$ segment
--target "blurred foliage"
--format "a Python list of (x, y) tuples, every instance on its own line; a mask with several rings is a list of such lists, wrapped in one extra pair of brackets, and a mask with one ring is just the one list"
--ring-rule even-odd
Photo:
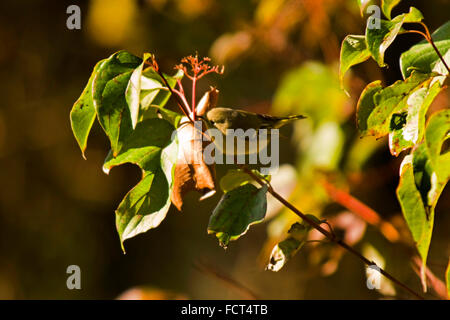
[[(220, 88), (219, 106), (233, 106), (257, 112), (277, 114), (305, 113), (311, 118), (282, 130), (281, 160), (288, 172), (285, 180), (271, 182), (278, 191), (287, 186), (285, 181), (296, 182), (292, 188), (286, 188), (285, 196), (303, 211), (327, 219), (344, 238), (359, 249), (369, 243), (384, 261), (386, 269), (414, 288), (420, 289), (419, 279), (407, 262), (414, 253), (411, 236), (405, 225), (395, 193), (401, 159), (391, 158), (385, 139), (359, 138), (356, 126), (355, 110), (356, 100), (365, 85), (375, 79), (383, 79), (387, 86), (401, 77), (398, 59), (401, 53), (422, 39), (417, 35), (405, 35), (386, 51), (384, 61), (391, 67), (381, 70), (372, 62), (357, 66), (346, 76), (347, 97), (339, 88), (338, 62), (340, 42), (346, 34), (364, 34), (364, 24), (356, 0), (263, 0), (259, 1), (165, 0), (79, 1), (82, 12), (82, 30), (72, 31), (65, 28), (66, 10), (71, 1), (36, 1), (0, 3), (0, 70), (2, 77), (0, 112), (0, 177), (3, 183), (0, 194), (0, 298), (115, 298), (131, 287), (162, 288), (160, 297), (182, 297), (211, 299), (220, 298), (242, 298), (239, 292), (192, 267), (198, 259), (208, 259), (234, 279), (267, 299), (342, 298), (379, 298), (381, 294), (367, 289), (363, 266), (336, 247), (323, 243), (309, 243), (278, 273), (263, 271), (272, 250), (297, 220), (292, 213), (282, 210), (268, 221), (255, 226), (225, 252), (206, 231), (210, 214), (221, 194), (199, 203), (194, 194), (188, 197), (182, 215), (172, 208), (159, 228), (129, 241), (126, 256), (121, 252), (114, 226), (114, 211), (117, 201), (142, 178), (140, 170), (128, 164), (104, 176), (101, 170), (108, 143), (99, 126), (94, 125), (85, 162), (81, 157), (67, 121), (71, 104), (79, 95), (96, 62), (121, 48), (141, 56), (144, 51), (156, 53), (164, 71), (172, 75), (171, 67), (182, 57), (197, 51), (202, 55), (210, 54), (214, 63), (226, 63), (225, 76), (199, 83), (199, 90), (207, 90), (212, 83)], [(449, 215), (450, 199), (446, 188), (436, 209), (435, 228), (428, 259), (430, 269), (443, 281), (449, 254)], [(390, 242), (380, 230), (379, 224), (369, 222), (336, 203), (336, 198), (320, 181), (328, 181), (362, 201), (398, 230), (400, 241)], [(427, 19), (433, 31), (448, 19), (449, 3), (445, 0), (413, 1)], [(67, 291), (65, 270), (70, 263), (80, 265), (82, 272), (82, 291)], [(449, 106), (449, 93), (447, 88), (439, 94), (428, 110), (435, 111)], [(410, 3), (405, 1), (393, 9), (393, 16), (408, 10)], [(324, 143), (323, 150), (314, 149), (315, 140)], [(319, 235), (312, 233), (309, 240), (320, 239)], [(427, 296), (436, 297), (431, 288)], [(218, 166), (218, 176), (225, 171)]]

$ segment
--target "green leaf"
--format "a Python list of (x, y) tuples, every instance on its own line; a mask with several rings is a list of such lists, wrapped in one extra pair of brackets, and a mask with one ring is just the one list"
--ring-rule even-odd
[[(151, 106), (164, 107), (170, 96), (170, 92), (166, 87), (163, 81), (158, 73), (154, 71), (152, 67), (143, 70), (145, 63), (152, 55), (147, 52), (144, 56), (143, 62), (134, 70), (127, 88), (126, 91), (126, 99), (130, 110), (133, 128), (136, 127), (139, 117), (139, 112), (141, 108), (145, 110)], [(173, 76), (164, 75), (171, 88), (175, 86), (177, 80), (181, 80), (184, 74), (182, 70), (178, 70), (176, 74)]]
[(225, 176), (222, 177), (220, 181), (220, 186), (224, 193), (228, 192), (239, 187), (248, 183), (252, 182), (253, 180), (249, 175), (241, 170), (235, 169), (231, 169), (233, 170), (228, 170), (228, 171)]
[(137, 165), (145, 171), (152, 171), (161, 165), (159, 162), (162, 150), (170, 141), (172, 134), (175, 129), (168, 121), (156, 118), (152, 118), (139, 122), (136, 128), (125, 142), (119, 154), (115, 158), (111, 150), (104, 161), (103, 170), (107, 175), (112, 167), (126, 163), (132, 163)]
[(377, 80), (367, 85), (361, 94), (357, 106), (357, 113), (356, 111), (358, 129), (363, 136), (370, 134), (368, 121), (369, 117), (372, 113), (376, 106), (373, 98), (375, 94), (379, 92), (383, 89), (381, 83), (381, 81)]
[(382, 0), (381, 6), (384, 14), (390, 21), (391, 19), (391, 13), (392, 9), (402, 0)]
[(357, 0), (358, 5), (360, 9), (360, 13), (362, 17), (363, 16), (366, 9), (369, 5), (370, 4), (374, 4), (374, 0)]
[(131, 75), (131, 71), (119, 75), (108, 82), (105, 87), (102, 97), (102, 103), (97, 110), (98, 118), (101, 125), (110, 140), (111, 148), (114, 155), (117, 155), (126, 139), (133, 131), (129, 109), (125, 97), (125, 92)]
[(418, 22), (422, 20), (423, 16), (420, 11), (413, 7), (411, 7), (409, 13), (402, 14), (389, 21), (381, 19), (379, 21), (380, 27), (378, 28), (372, 26), (370, 20), (368, 20), (365, 36), (369, 51), (376, 62), (382, 67), (387, 66), (384, 62), (384, 56), (385, 52), (395, 39), (397, 35), (401, 32), (403, 23), (407, 23)]
[(164, 119), (152, 118), (138, 123), (135, 129), (125, 142), (119, 154), (115, 158), (110, 150), (102, 169), (107, 173), (112, 167), (126, 163), (132, 163), (137, 165), (142, 169), (143, 178), (123, 199), (116, 211), (116, 224), (122, 247), (124, 241), (158, 226), (165, 217), (170, 206), (170, 196), (172, 187), (173, 173), (175, 167), (177, 152), (177, 140), (170, 141), (174, 127)]
[(123, 244), (124, 241), (148, 230), (157, 227), (164, 219), (170, 206), (169, 184), (162, 170), (159, 169), (154, 172), (147, 173), (144, 177), (125, 197), (120, 204), (116, 211), (116, 226), (120, 239), (123, 250), (125, 251)]
[(138, 121), (140, 104), (141, 80), (143, 68), (147, 60), (151, 57), (151, 53), (144, 53), (143, 61), (133, 72), (131, 76), (125, 93), (127, 102), (129, 107), (131, 116), (132, 124), (133, 128), (135, 128)]
[(431, 241), (434, 219), (434, 210), (438, 199), (445, 186), (444, 182), (437, 179), (436, 173), (429, 158), (429, 154), (425, 144), (421, 144), (415, 148), (412, 154), (405, 157), (402, 163), (400, 173), (400, 181), (397, 190), (397, 196), (401, 206), (403, 214), (414, 239), (417, 248), (423, 262), (423, 266), (421, 272), (421, 277), (425, 288), (425, 269), (429, 247)]
[(305, 241), (300, 241), (292, 237), (288, 237), (288, 238), (277, 244), (273, 249), (271, 253), (270, 259), (266, 269), (274, 272), (278, 272), (303, 246), (305, 243)]
[(97, 112), (97, 116), (102, 127), (110, 140), (112, 150), (115, 155), (119, 152), (122, 142), (132, 131), (132, 127), (130, 114), (125, 97), (125, 93), (129, 80), (134, 69), (140, 64), (142, 60), (125, 51), (119, 51), (104, 61), (99, 67), (96, 75), (93, 80), (93, 103)]
[(431, 116), (428, 122), (425, 134), (425, 142), (427, 146), (430, 159), (431, 162), (436, 171), (439, 181), (448, 181), (450, 177), (450, 151), (446, 150), (442, 154), (442, 147), (445, 141), (450, 138), (450, 110), (446, 109), (435, 113)]
[(158, 107), (150, 107), (144, 111), (140, 121), (157, 117), (165, 120), (169, 122), (173, 127), (178, 128), (180, 124), (181, 119), (185, 116), (183, 115), (178, 113), (170, 110)]
[[(418, 70), (424, 73), (430, 73), (434, 71), (447, 76), (448, 72), (443, 66), (442, 62), (433, 47), (425, 39), (403, 53), (400, 58), (400, 65), (403, 77), (406, 78), (411, 74), (412, 70)], [(449, 66), (450, 62), (450, 21), (448, 21), (434, 32), (432, 36), (434, 42), (439, 51)]]
[(171, 195), (173, 183), (173, 177), (176, 161), (178, 143), (176, 139), (161, 151), (161, 166), (152, 171), (144, 171), (143, 179), (131, 190), (127, 194), (120, 204), (116, 211), (116, 226), (120, 239), (123, 251), (125, 252), (123, 244), (125, 240), (159, 226), (166, 216), (171, 204)]
[[(289, 236), (284, 240), (277, 244), (273, 249), (271, 253), (270, 259), (266, 269), (276, 272), (280, 270), (303, 246), (306, 242), (308, 233), (312, 227), (305, 223), (301, 224), (297, 222), (290, 226), (290, 228), (288, 232)], [(312, 215), (308, 215), (308, 217), (320, 224), (320, 220), (316, 217)]]
[[(146, 109), (151, 106), (164, 107), (170, 97), (170, 92), (161, 81), (161, 77), (154, 70), (149, 68), (143, 72), (142, 80), (142, 84), (140, 97), (141, 101), (141, 108)], [(176, 85), (177, 81), (182, 79), (184, 75), (183, 70), (178, 70), (173, 76), (171, 76), (164, 74), (165, 78), (172, 89)]]
[(98, 110), (102, 103), (102, 95), (107, 83), (112, 79), (121, 74), (132, 71), (141, 64), (142, 60), (139, 58), (125, 51), (120, 51), (115, 53), (108, 58), (104, 60), (102, 64), (98, 69), (97, 73), (93, 81), (93, 97), (94, 107)]
[(343, 84), (344, 76), (348, 69), (354, 65), (358, 64), (365, 61), (370, 58), (371, 54), (367, 48), (367, 45), (365, 40), (365, 36), (357, 35), (347, 35), (341, 44), (340, 60), (339, 79), (341, 84), (341, 88), (343, 88)]
[(405, 109), (401, 110), (396, 110), (391, 119), (391, 122), (389, 138), (389, 146), (392, 154), (397, 155), (402, 151), (410, 148), (422, 140), (425, 129), (425, 118), (429, 107), (442, 88), (436, 81), (431, 88), (427, 87), (421, 87), (411, 93), (406, 101)]
[(398, 155), (401, 151), (409, 148), (421, 141), (424, 133), (425, 115), (431, 103), (442, 88), (440, 82), (436, 78), (434, 74), (423, 74), (419, 72), (413, 72), (410, 77), (403, 81), (400, 80), (388, 87), (382, 88), (380, 82), (376, 81), (368, 85), (362, 93), (358, 102), (357, 111), (357, 120), (359, 129), (362, 135), (372, 135), (378, 138), (389, 134), (390, 142), (390, 150), (393, 155)]
[[(224, 193), (226, 193), (237, 188), (246, 184), (254, 181), (254, 179), (248, 174), (240, 169), (230, 169), (226, 174), (226, 175), (221, 178), (220, 182), (220, 186)], [(270, 181), (270, 175), (262, 175), (258, 170), (252, 170), (253, 173), (263, 180)]]
[(105, 60), (102, 60), (95, 65), (95, 66), (87, 84), (81, 95), (75, 103), (71, 111), (70, 116), (72, 130), (78, 144), (82, 152), (83, 158), (86, 159), (85, 154), (87, 143), (88, 136), (94, 122), (96, 114), (95, 109), (93, 103), (93, 95), (92, 84), (93, 80), (97, 73), (100, 67)]
[(245, 234), (251, 225), (262, 221), (265, 217), (267, 206), (266, 194), (269, 187), (266, 185), (258, 189), (258, 188), (251, 184), (246, 184), (224, 194), (222, 198), (214, 210), (210, 218), (208, 228), (208, 233), (215, 234), (222, 246), (226, 248), (229, 242), (236, 239)]

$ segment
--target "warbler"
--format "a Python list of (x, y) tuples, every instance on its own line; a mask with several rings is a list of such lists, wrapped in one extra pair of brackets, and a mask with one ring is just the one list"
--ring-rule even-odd
[[(226, 139), (233, 132), (233, 139), (236, 138), (238, 143), (234, 143), (234, 147), (227, 146), (224, 138), (220, 142), (215, 141), (216, 146), (225, 154), (229, 154), (232, 152), (235, 154), (250, 154), (258, 152), (267, 146), (270, 140), (271, 133), (271, 129), (277, 129), (292, 121), (307, 118), (302, 115), (296, 115), (284, 117), (279, 117), (222, 107), (216, 107), (207, 112), (205, 116), (199, 118), (204, 120), (208, 129), (217, 128)], [(260, 129), (267, 129), (267, 133), (263, 137), (260, 133)], [(245, 152), (243, 148), (238, 148), (240, 142), (245, 144)], [(236, 132), (237, 129), (242, 129), (245, 134), (240, 134)], [(230, 131), (231, 129), (235, 131)]]

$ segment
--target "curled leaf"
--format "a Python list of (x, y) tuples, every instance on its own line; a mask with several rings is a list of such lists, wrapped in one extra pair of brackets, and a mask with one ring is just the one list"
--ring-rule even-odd
[(382, 10), (385, 16), (390, 20), (391, 18), (391, 13), (392, 9), (402, 0), (382, 0), (382, 5), (381, 3)]
[(203, 148), (211, 142), (203, 141), (202, 136), (202, 132), (197, 129), (186, 117), (181, 119), (179, 128), (177, 130), (177, 135), (179, 143), (179, 147), (174, 176), (174, 183), (171, 198), (172, 203), (181, 211), (183, 204), (183, 196), (193, 189), (203, 194), (201, 200), (211, 196), (215, 193), (215, 186), (214, 177), (215, 173), (213, 165), (207, 165), (204, 160), (203, 155)]
[(197, 105), (196, 110), (196, 114), (199, 116), (203, 116), (208, 110), (213, 108), (216, 107), (218, 99), (219, 90), (214, 87), (210, 87), (210, 90), (205, 93)]
[[(288, 237), (276, 245), (275, 246), (272, 251), (269, 262), (266, 268), (268, 270), (275, 272), (279, 271), (303, 246), (306, 242), (308, 233), (311, 229), (311, 228), (308, 224), (295, 222), (297, 223), (292, 224), (288, 232)], [(310, 219), (318, 220), (314, 215), (308, 215)]]

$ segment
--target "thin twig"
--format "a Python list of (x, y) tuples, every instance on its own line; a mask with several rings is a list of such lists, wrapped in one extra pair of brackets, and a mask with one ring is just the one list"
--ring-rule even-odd
[(180, 108), (188, 119), (192, 122), (194, 122), (193, 121), (190, 116), (190, 112), (189, 108), (186, 103), (186, 101), (183, 101), (179, 94), (177, 94), (169, 84), (163, 73), (158, 69), (160, 68), (155, 68), (155, 69), (160, 76), (171, 93), (175, 98)]
[(268, 192), (284, 205), (314, 228), (320, 232), (326, 237), (338, 245), (345, 249), (364, 262), (367, 266), (377, 266), (380, 273), (390, 280), (410, 293), (417, 298), (423, 300), (424, 298), (413, 290), (391, 275), (382, 268), (378, 267), (375, 262), (369, 260), (357, 251), (337, 237), (323, 228), (316, 222), (309, 218), (289, 202), (276, 192), (272, 187), (267, 181), (265, 182), (256, 175), (244, 165), (239, 165), (241, 169), (254, 179), (256, 182), (262, 186), (267, 185), (268, 187)]
[(195, 74), (192, 80), (192, 102), (191, 107), (192, 105), (192, 110), (194, 121), (196, 120), (196, 85), (197, 78)]
[(234, 290), (238, 292), (243, 296), (250, 300), (259, 300), (260, 298), (251, 290), (237, 281), (226, 275), (212, 266), (202, 262), (195, 262), (194, 267), (199, 271), (208, 274), (218, 279)]
[(428, 28), (425, 23), (421, 22), (417, 22), (422, 25), (426, 33), (416, 30), (408, 30), (405, 32), (410, 33), (416, 33), (421, 35), (430, 43), (440, 59), (447, 70), (449, 75), (450, 75), (450, 69), (445, 60), (438, 49), (433, 40)]

